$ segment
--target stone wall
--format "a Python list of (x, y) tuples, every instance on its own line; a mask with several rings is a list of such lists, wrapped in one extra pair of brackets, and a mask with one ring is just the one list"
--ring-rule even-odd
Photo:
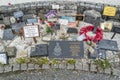
[(105, 68), (105, 72), (103, 71), (101, 71), (103, 70), (99, 68), (98, 69), (96, 65), (92, 63), (87, 63), (89, 62), (83, 59), (82, 60), (84, 61), (78, 60), (77, 59), (75, 64), (73, 64), (62, 62), (61, 62), (57, 64), (43, 64), (41, 65), (30, 63), (16, 64), (18, 63), (13, 64), (5, 65), (0, 66), (0, 74), (11, 72), (22, 71), (36, 70), (40, 70), (55, 69), (62, 69), (75, 70), (79, 70), (87, 72), (105, 74), (111, 75), (111, 74), (115, 76), (120, 77), (120, 71), (116, 69), (112, 68), (114, 69), (108, 69), (110, 68), (106, 69)]

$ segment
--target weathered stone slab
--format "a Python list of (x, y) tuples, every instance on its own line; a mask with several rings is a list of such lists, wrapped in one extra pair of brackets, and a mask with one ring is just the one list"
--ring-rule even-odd
[(4, 67), (0, 65), (0, 73), (3, 73), (4, 71)]
[(65, 63), (60, 63), (59, 66), (60, 69), (65, 69), (67, 67)]
[(52, 63), (51, 68), (59, 68), (59, 64), (53, 64)]
[(21, 70), (27, 70), (27, 64), (21, 64)]
[(50, 65), (48, 64), (43, 64), (42, 67), (42, 69), (50, 69)]
[(41, 67), (39, 65), (35, 64), (34, 67), (34, 69), (41, 69)]
[(75, 68), (76, 69), (82, 70), (83, 69), (83, 65), (82, 62), (76, 61)]
[(28, 64), (28, 70), (33, 70), (34, 68), (34, 64)]
[(75, 69), (75, 68), (74, 64), (69, 64), (68, 62), (67, 67), (67, 69)]
[(12, 71), (12, 65), (5, 65), (4, 68), (4, 72), (8, 72)]
[(89, 68), (88, 63), (83, 63), (83, 70), (85, 71), (89, 71)]
[(20, 64), (15, 64), (11, 65), (13, 66), (13, 71), (17, 71), (20, 70)]
[(96, 65), (92, 64), (91, 65), (90, 71), (96, 72), (97, 70), (96, 69)]

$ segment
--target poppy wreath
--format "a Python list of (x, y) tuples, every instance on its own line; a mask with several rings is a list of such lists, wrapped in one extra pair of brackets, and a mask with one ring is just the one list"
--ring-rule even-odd
[(95, 36), (91, 36), (86, 33), (89, 32), (93, 31), (94, 27), (95, 26), (87, 26), (82, 28), (81, 28), (79, 33), (80, 35), (83, 34), (85, 35), (86, 39), (83, 40), (86, 41), (93, 41), (94, 43), (98, 43), (97, 42), (102, 40), (103, 38), (103, 32), (101, 28), (97, 28), (96, 31)]

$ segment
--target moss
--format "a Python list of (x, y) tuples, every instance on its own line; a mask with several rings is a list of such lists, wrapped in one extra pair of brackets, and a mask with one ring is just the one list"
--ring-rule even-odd
[(17, 58), (16, 61), (16, 63), (21, 64), (25, 63), (29, 63), (29, 59), (25, 58)]
[(77, 62), (73, 59), (69, 60), (68, 59), (68, 63), (73, 65)]
[(98, 59), (94, 61), (94, 64), (101, 68), (103, 71), (108, 68), (111, 68), (111, 66), (110, 62), (106, 59)]
[(53, 59), (52, 62), (52, 64), (59, 64), (59, 62), (55, 59)]

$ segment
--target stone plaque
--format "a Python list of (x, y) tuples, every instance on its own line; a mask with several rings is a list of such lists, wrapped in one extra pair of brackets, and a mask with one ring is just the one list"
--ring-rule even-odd
[(22, 27), (26, 25), (25, 22), (20, 22), (22, 23), (17, 23), (12, 25), (12, 29), (16, 31), (17, 32), (19, 32)]
[(70, 33), (68, 34), (72, 33), (76, 33), (77, 35), (78, 31), (76, 28), (68, 28), (67, 33)]
[(52, 58), (83, 58), (84, 56), (84, 46), (82, 41), (50, 41), (49, 46), (49, 57)]
[(99, 49), (102, 49), (114, 51), (118, 51), (118, 46), (116, 41), (108, 40), (101, 40), (103, 41), (99, 41), (98, 46)]
[(99, 58), (104, 59), (106, 59), (106, 50), (100, 49), (95, 49), (93, 53), (89, 52), (88, 54), (88, 58), (93, 59)]
[(120, 35), (120, 26), (116, 25), (114, 25), (112, 29), (112, 32), (119, 33)]
[(11, 57), (15, 57), (16, 55), (16, 51), (17, 51), (16, 47), (6, 47), (6, 51), (8, 56)]
[(24, 15), (22, 11), (16, 11), (18, 12), (14, 12), (13, 14), (15, 18), (18, 18), (23, 16)]
[(29, 24), (38, 23), (38, 19), (36, 18), (30, 18), (32, 19), (27, 19), (27, 24)]
[(84, 10), (85, 12), (85, 7), (83, 6), (77, 6), (77, 14), (83, 14)]
[(3, 38), (1, 39), (6, 40), (11, 40), (16, 36), (12, 33), (11, 29), (5, 29), (3, 33)]
[(51, 28), (54, 30), (60, 30), (60, 24), (53, 24), (55, 25)]
[(3, 20), (4, 24), (6, 25), (10, 25), (10, 17), (4, 17)]
[(6, 52), (0, 52), (0, 63), (5, 64), (7, 64), (8, 63), (7, 58)]
[(46, 44), (38, 44), (40, 45), (36, 45), (34, 49), (33, 47), (31, 50), (30, 56), (33, 57), (46, 56), (48, 55), (48, 45)]

